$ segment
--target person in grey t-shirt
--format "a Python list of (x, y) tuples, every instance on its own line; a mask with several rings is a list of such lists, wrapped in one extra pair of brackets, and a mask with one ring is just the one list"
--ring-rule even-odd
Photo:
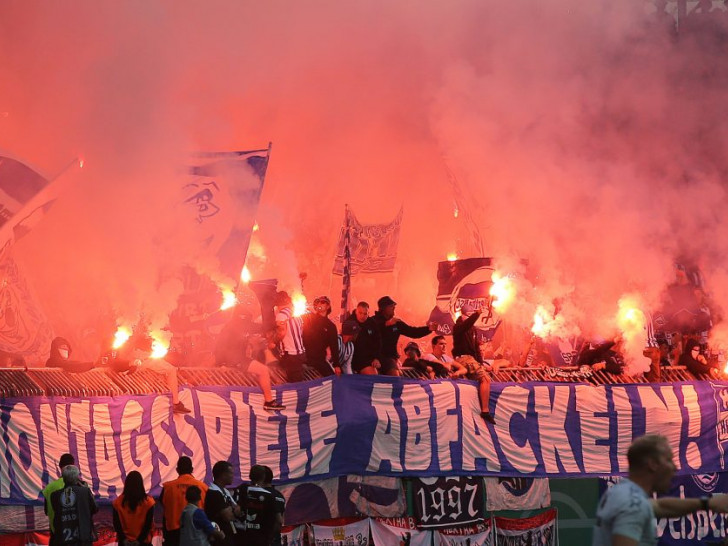
[(710, 497), (686, 498), (665, 497), (656, 499), (651, 498), (652, 493), (663, 493), (668, 490), (676, 469), (673, 459), (673, 453), (666, 437), (659, 435), (645, 435), (634, 440), (628, 450), (629, 477), (606, 491), (601, 500), (597, 509), (592, 546), (653, 546), (657, 544), (655, 517), (678, 517), (701, 510), (728, 513), (728, 495), (721, 494)]

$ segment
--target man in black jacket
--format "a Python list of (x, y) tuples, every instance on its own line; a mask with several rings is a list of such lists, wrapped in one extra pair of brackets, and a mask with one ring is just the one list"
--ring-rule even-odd
[[(332, 309), (329, 297), (321, 296), (314, 300), (313, 312), (303, 316), (302, 338), (305, 351), (307, 365), (314, 368), (324, 377), (335, 374), (340, 377), (341, 371), (336, 325), (328, 317)], [(327, 361), (327, 349), (330, 353), (332, 365)]]
[(396, 376), (400, 375), (398, 364), (399, 355), (397, 349), (397, 345), (400, 335), (415, 339), (425, 337), (436, 329), (436, 323), (432, 322), (425, 326), (414, 327), (407, 324), (395, 315), (396, 302), (390, 296), (384, 296), (378, 300), (378, 310), (373, 317), (381, 335), (382, 345), (379, 360), (381, 366), (379, 374)]
[(342, 325), (342, 339), (344, 343), (353, 342), (354, 348), (351, 364), (352, 372), (367, 375), (377, 375), (380, 364), (378, 358), (381, 351), (381, 337), (378, 327), (371, 316), (369, 318), (369, 304), (363, 301), (358, 303), (355, 309)]

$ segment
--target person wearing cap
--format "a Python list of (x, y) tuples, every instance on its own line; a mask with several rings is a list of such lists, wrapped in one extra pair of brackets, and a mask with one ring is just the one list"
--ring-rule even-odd
[[(332, 308), (329, 298), (321, 295), (314, 300), (313, 311), (304, 315), (303, 320), (302, 338), (306, 356), (306, 364), (315, 369), (324, 377), (335, 374), (340, 377), (341, 373), (337, 328), (335, 324), (328, 318)], [(331, 356), (331, 365), (327, 359), (327, 351)]]
[(201, 492), (200, 503), (203, 510), (205, 497), (209, 487), (192, 476), (193, 468), (191, 459), (185, 455), (178, 459), (176, 470), (179, 475), (176, 479), (162, 484), (162, 491), (159, 500), (163, 507), (163, 528), (164, 546), (180, 546), (180, 519), (182, 512), (187, 504), (185, 493), (190, 487), (195, 486), (199, 488)]
[(58, 465), (61, 475), (57, 480), (51, 482), (42, 490), (42, 494), (45, 500), (44, 505), (44, 510), (49, 519), (49, 523), (51, 538), (53, 537), (54, 531), (54, 510), (51, 501), (51, 496), (53, 492), (60, 490), (64, 488), (64, 481), (62, 475), (63, 471), (66, 466), (75, 465), (75, 459), (73, 455), (69, 453), (65, 453), (60, 457)]
[(379, 374), (396, 376), (400, 375), (398, 365), (399, 356), (397, 346), (400, 335), (416, 339), (427, 336), (437, 328), (436, 323), (432, 322), (425, 326), (414, 327), (407, 324), (395, 315), (396, 302), (390, 296), (384, 296), (378, 300), (378, 310), (374, 316), (374, 320), (380, 332), (382, 343), (380, 354), (378, 359), (381, 365)]
[(377, 375), (380, 366), (378, 356), (381, 351), (381, 338), (378, 326), (369, 315), (369, 306), (368, 302), (360, 301), (355, 309), (342, 325), (342, 341), (346, 343), (353, 342), (354, 348), (351, 363), (352, 372), (364, 375)]
[(479, 388), (478, 392), (482, 419), (488, 423), (494, 424), (495, 420), (489, 410), (490, 386), (490, 379), (489, 375), (490, 365), (485, 363), (481, 353), (477, 329), (475, 325), (482, 312), (468, 304), (464, 304), (460, 309), (461, 313), (453, 328), (453, 346), (452, 353), (455, 360), (466, 369), (465, 378), (478, 382)]
[(294, 316), (292, 300), (288, 293), (284, 291), (276, 293), (275, 302), (276, 311), (275, 322), (276, 326), (275, 333), (275, 340), (278, 345), (280, 353), (279, 362), (286, 372), (288, 382), (298, 382), (304, 380), (303, 367), (306, 361), (305, 347), (303, 341), (303, 322), (301, 317)]

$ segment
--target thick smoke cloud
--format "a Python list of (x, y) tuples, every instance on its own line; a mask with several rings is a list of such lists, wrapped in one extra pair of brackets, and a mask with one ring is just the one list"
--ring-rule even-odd
[(249, 149), (274, 144), (251, 252), (256, 255), (254, 277), (279, 277), (282, 288), (297, 288), (301, 271), (309, 300), (320, 293), (338, 296), (341, 280), (330, 273), (345, 202), (367, 223), (390, 221), (404, 203), (405, 215), (396, 274), (354, 280), (354, 298), (371, 300), (389, 291), (396, 298), (404, 318), (421, 324), (434, 303), (436, 262), (455, 250), (466, 256), (473, 248), (461, 213), (456, 220), (448, 168), (477, 206), (469, 207), (485, 240), (486, 252), (511, 270), (525, 258), (537, 275), (525, 289), (518, 316), (529, 317), (528, 305), (558, 301), (565, 319), (587, 335), (611, 335), (620, 297), (638, 293), (646, 309), (656, 306), (678, 256), (699, 261), (718, 304), (727, 298), (725, 219), (726, 70), (715, 34), (671, 37), (649, 3), (621, 0), (605, 3), (564, 0), (553, 2), (483, 2), (460, 0), (453, 2), (123, 2), (5, 2), (0, 9), (0, 113), (0, 146), (53, 173), (77, 155), (85, 158), (85, 167), (67, 175), (74, 180), (53, 211), (16, 249), (41, 300), (59, 328), (84, 328), (103, 315), (110, 320), (139, 308), (162, 314), (173, 305), (178, 286), (159, 284), (160, 274), (174, 266), (178, 247), (174, 203), (180, 159), (190, 150)]

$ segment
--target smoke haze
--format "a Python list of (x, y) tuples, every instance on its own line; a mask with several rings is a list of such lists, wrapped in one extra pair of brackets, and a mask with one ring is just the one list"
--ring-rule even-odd
[(338, 298), (341, 279), (330, 275), (345, 202), (363, 223), (389, 222), (405, 204), (396, 274), (354, 279), (354, 298), (371, 301), (388, 292), (400, 303), (398, 311), (410, 324), (423, 324), (434, 303), (436, 263), (454, 251), (467, 258), (473, 247), (462, 213), (456, 219), (448, 168), (474, 204), (469, 209), (484, 239), (486, 251), (509, 273), (525, 258), (539, 275), (523, 292), (517, 316), (530, 317), (535, 306), (559, 300), (564, 319), (587, 335), (611, 335), (620, 297), (638, 293), (646, 308), (654, 308), (679, 256), (698, 261), (718, 305), (728, 299), (726, 200), (726, 62), (717, 41), (686, 36), (673, 40), (649, 3), (627, 0), (598, 3), (573, 0), (502, 2), (468, 1), (368, 2), (107, 2), (71, 0), (60, 4), (10, 0), (0, 7), (0, 113), (0, 147), (54, 175), (75, 156), (85, 158), (84, 168), (65, 173), (73, 182), (41, 224), (17, 244), (16, 253), (56, 328), (83, 328), (103, 314), (113, 318), (143, 309), (163, 315), (172, 308), (179, 289), (174, 283), (159, 287), (160, 275), (186, 254), (175, 208), (180, 160), (193, 150), (245, 150), (274, 145), (257, 218), (260, 228), (251, 246), (253, 278), (278, 277), (282, 288), (297, 288), (299, 272), (307, 272), (304, 288), (310, 300), (321, 292)]

